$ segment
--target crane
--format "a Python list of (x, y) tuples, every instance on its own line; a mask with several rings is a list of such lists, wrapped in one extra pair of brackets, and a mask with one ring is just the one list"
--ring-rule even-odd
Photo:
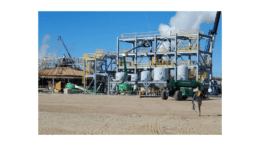
[(125, 72), (124, 77), (121, 84), (123, 84), (125, 80), (125, 78), (127, 75), (128, 74), (126, 64), (125, 58), (128, 54), (130, 52), (133, 50), (134, 50), (140, 47), (150, 47), (150, 45), (147, 41), (146, 43), (142, 42), (142, 43), (133, 48), (129, 50), (124, 53), (123, 53), (122, 57), (123, 56), (124, 70)]
[[(67, 66), (67, 64), (74, 64), (74, 63), (73, 59), (66, 59), (64, 54), (64, 60), (62, 61), (64, 61), (66, 65), (64, 66)], [(66, 46), (61, 37), (62, 36), (58, 36), (58, 40), (62, 40), (61, 41), (67, 52), (69, 56), (69, 58), (72, 58)], [(77, 68), (75, 64), (74, 66), (76, 68)]]
[(70, 58), (71, 58), (71, 57), (70, 53), (69, 53), (67, 48), (64, 43), (61, 37), (62, 36), (58, 36), (58, 40), (61, 40), (63, 45), (64, 45), (65, 48)]
[(211, 30), (210, 31), (211, 36), (212, 35), (217, 34), (217, 30), (218, 26), (221, 13), (221, 11), (218, 11), (216, 15), (216, 16), (213, 29)]
[(217, 11), (215, 19), (214, 25), (212, 30), (209, 30), (208, 35), (211, 35), (212, 37), (212, 39), (210, 39), (207, 41), (206, 52), (213, 52), (214, 48), (215, 39), (217, 32), (217, 30), (219, 23), (221, 12), (222, 11)]
[(119, 93), (122, 93), (122, 91), (131, 92), (132, 90), (132, 86), (129, 84), (125, 84), (124, 81), (125, 83), (125, 79), (128, 73), (127, 70), (126, 63), (126, 59), (125, 59), (129, 52), (134, 50), (140, 47), (150, 47), (150, 43), (148, 42), (142, 42), (142, 43), (136, 46), (129, 50), (124, 53), (123, 53), (122, 57), (123, 55), (122, 59), (123, 57), (124, 71), (124, 76), (122, 81), (120, 85), (119, 83)]

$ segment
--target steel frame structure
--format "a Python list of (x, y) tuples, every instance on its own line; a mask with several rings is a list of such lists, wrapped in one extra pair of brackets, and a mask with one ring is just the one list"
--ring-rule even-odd
[[(151, 46), (150, 51), (144, 53), (139, 51), (135, 50), (127, 54), (132, 60), (134, 65), (130, 66), (126, 66), (130, 73), (131, 72), (135, 74), (139, 74), (142, 70), (146, 69), (151, 71), (155, 68), (161, 66), (154, 61), (153, 64), (148, 64), (145, 68), (137, 63), (138, 58), (147, 57), (151, 59), (153, 56), (155, 61), (157, 56), (161, 57), (165, 55), (169, 56), (169, 58), (174, 58), (174, 65), (168, 65), (162, 66), (170, 69), (174, 69), (175, 73), (175, 77), (177, 77), (177, 71), (176, 66), (181, 65), (178, 62), (178, 58), (182, 58), (184, 56), (189, 56), (187, 62), (189, 62), (188, 67), (189, 69), (194, 68), (196, 69), (196, 80), (198, 80), (200, 75), (199, 74), (200, 70), (201, 72), (206, 71), (209, 75), (210, 80), (212, 76), (212, 56), (215, 38), (215, 36), (207, 35), (202, 32), (195, 31), (191, 32), (179, 31), (170, 32), (169, 34), (162, 34), (158, 32), (137, 33), (125, 34), (121, 34), (121, 38), (117, 38), (117, 62), (118, 60), (117, 67), (117, 72), (123, 71), (123, 66), (120, 66), (120, 61), (122, 58), (123, 53), (120, 49), (120, 43), (124, 42), (125, 43), (130, 43), (134, 48), (138, 43), (142, 41), (146, 41), (150, 42)], [(178, 41), (185, 41), (192, 42), (196, 45), (196, 49), (185, 50), (181, 50), (178, 46)], [(175, 48), (170, 44), (169, 50), (164, 52), (158, 52), (159, 49), (158, 42), (164, 42), (167, 41), (171, 44), (174, 43)], [(208, 40), (210, 45), (210, 49), (206, 49), (202, 50), (200, 42), (203, 39)], [(190, 63), (192, 62), (191, 57), (196, 56), (196, 60), (194, 64)], [(210, 81), (204, 81), (203, 84), (208, 85)], [(207, 59), (211, 57), (211, 60)]]

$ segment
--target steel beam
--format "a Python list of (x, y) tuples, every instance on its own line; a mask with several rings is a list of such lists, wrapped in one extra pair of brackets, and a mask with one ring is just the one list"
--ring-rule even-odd
[(97, 61), (95, 59), (95, 66), (94, 75), (93, 80), (94, 78), (94, 94), (96, 94), (96, 83), (97, 85), (96, 78), (96, 65)]
[(118, 66), (119, 68), (119, 38), (117, 36), (117, 67), (116, 71), (118, 72), (119, 71)]
[(197, 36), (197, 67), (196, 71), (197, 69), (196, 76), (196, 80), (198, 81), (199, 67), (199, 60), (200, 46), (199, 48), (200, 44), (200, 35), (198, 31)]
[(84, 59), (84, 68), (83, 66), (84, 70), (84, 76), (83, 74), (84, 78), (83, 77), (84, 81), (84, 95), (86, 93), (85, 90), (86, 89), (85, 86), (86, 88), (85, 83), (86, 77), (85, 79), (86, 71), (86, 61)]

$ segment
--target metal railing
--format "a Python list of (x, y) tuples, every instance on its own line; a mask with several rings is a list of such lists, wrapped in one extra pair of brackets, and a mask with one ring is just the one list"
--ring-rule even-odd
[[(192, 45), (187, 45), (177, 46), (177, 52), (186, 51), (197, 51), (197, 45), (195, 44), (190, 44)], [(200, 51), (201, 49), (201, 44), (200, 46)]]
[[(162, 36), (169, 36), (177, 34), (181, 35), (185, 35), (191, 37), (196, 37), (196, 33), (197, 35), (198, 31), (185, 31), (178, 29), (176, 30), (172, 30), (168, 32), (162, 32), (164, 33), (157, 31), (142, 32), (130, 33), (125, 33), (121, 34), (121, 38), (134, 38), (136, 37), (140, 38), (147, 37), (154, 37), (155, 35), (159, 37)], [(200, 31), (200, 34), (204, 34), (204, 32), (202, 31)]]

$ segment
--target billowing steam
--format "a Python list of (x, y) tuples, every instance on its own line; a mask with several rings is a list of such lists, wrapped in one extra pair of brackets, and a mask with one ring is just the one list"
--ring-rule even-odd
[(192, 12), (177, 12), (175, 16), (170, 19), (170, 21), (169, 25), (161, 24), (159, 26), (159, 31), (162, 33), (169, 33), (170, 30), (174, 30), (179, 29), (187, 31), (196, 31), (200, 30), (200, 25), (203, 23), (209, 23), (207, 24), (214, 22), (216, 14), (216, 11), (204, 12), (196, 12), (190, 11)]
[[(206, 23), (208, 24), (214, 22), (216, 15), (216, 11), (202, 12), (192, 11), (188, 11), (190, 12), (177, 12), (175, 16), (170, 19), (170, 21), (169, 25), (161, 24), (159, 26), (159, 32), (162, 34), (166, 34), (164, 35), (170, 34), (170, 31), (179, 29), (183, 31), (198, 31), (200, 30), (200, 26), (202, 23)], [(163, 42), (162, 48), (163, 46), (167, 48), (169, 47), (169, 42), (165, 41), (167, 42)], [(175, 47), (174, 45), (171, 46)]]
[(39, 49), (38, 52), (38, 59), (40, 62), (46, 57), (51, 58), (55, 58), (57, 56), (58, 50), (55, 46), (56, 50), (52, 51), (47, 52), (49, 51), (48, 50), (50, 47), (48, 44), (51, 38), (51, 36), (47, 34), (46, 34), (42, 40), (42, 44)]

